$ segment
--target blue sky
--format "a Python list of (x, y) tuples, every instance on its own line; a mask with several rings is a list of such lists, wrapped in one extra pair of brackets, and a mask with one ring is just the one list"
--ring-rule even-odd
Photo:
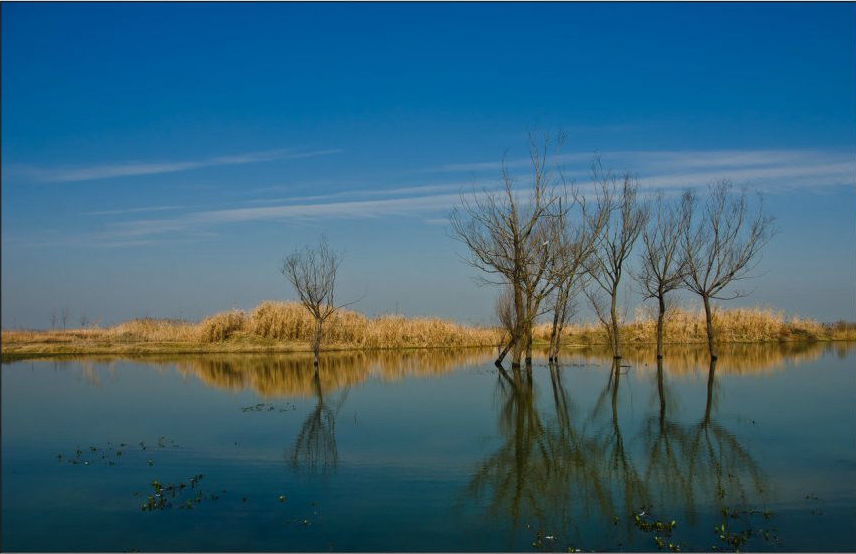
[(54, 306), (105, 324), (136, 316), (195, 317), (233, 307), (251, 307), (261, 300), (293, 298), (277, 269), (285, 252), (324, 233), (345, 252), (340, 298), (366, 296), (356, 307), (372, 315), (397, 310), (409, 315), (436, 315), (468, 322), (490, 322), (494, 291), (474, 284), (474, 271), (460, 261), (461, 247), (449, 238), (446, 217), (461, 188), (497, 182), (498, 162), (505, 151), (515, 172), (525, 173), (525, 131), (562, 129), (568, 134), (564, 163), (573, 176), (584, 181), (594, 152), (610, 167), (637, 172), (644, 186), (678, 189), (724, 177), (763, 193), (780, 229), (759, 267), (753, 295), (737, 304), (759, 304), (827, 321), (856, 318), (856, 197), (854, 193), (856, 105), (856, 5), (850, 4), (53, 4), (2, 4), (2, 326), (47, 327)]

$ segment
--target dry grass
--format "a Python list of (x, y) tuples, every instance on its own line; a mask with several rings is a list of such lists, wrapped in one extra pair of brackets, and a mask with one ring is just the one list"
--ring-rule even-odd
[[(94, 328), (57, 331), (2, 331), (3, 356), (43, 354), (108, 354), (235, 352), (277, 352), (308, 351), (314, 325), (311, 315), (298, 303), (264, 302), (250, 312), (232, 311), (216, 314), (197, 323), (163, 319), (136, 319), (108, 328)], [(437, 318), (407, 318), (393, 314), (372, 318), (353, 311), (341, 310), (325, 323), (323, 349), (329, 350), (494, 346), (499, 343), (503, 335), (499, 329), (465, 326)], [(749, 308), (716, 311), (716, 328), (719, 343), (788, 342), (856, 340), (856, 326), (843, 322), (827, 325), (808, 319), (794, 318), (786, 320), (781, 312), (769, 309)], [(704, 315), (702, 311), (675, 309), (668, 313), (665, 329), (666, 342), (670, 344), (692, 344), (706, 342)], [(622, 327), (622, 341), (628, 346), (654, 343), (656, 322), (648, 311), (638, 310), (633, 321)], [(590, 323), (569, 325), (563, 334), (563, 343), (567, 345), (596, 345), (608, 343), (601, 327)], [(549, 340), (550, 325), (542, 324), (535, 328), (535, 341)]]
[[(742, 343), (803, 341), (856, 340), (856, 325), (840, 322), (830, 325), (821, 324), (811, 319), (798, 318), (786, 319), (781, 311), (757, 308), (715, 309), (714, 316), (715, 339), (720, 343)], [(686, 344), (703, 343), (707, 341), (705, 316), (703, 310), (692, 310), (677, 308), (667, 312), (664, 329), (664, 341), (668, 344)], [(627, 345), (656, 343), (656, 315), (641, 307), (632, 321), (621, 328), (621, 341)], [(565, 327), (562, 338), (564, 343), (583, 345), (604, 344), (608, 342), (605, 333), (600, 325), (585, 323)], [(550, 325), (543, 324), (536, 327), (534, 334), (537, 339), (549, 341)]]

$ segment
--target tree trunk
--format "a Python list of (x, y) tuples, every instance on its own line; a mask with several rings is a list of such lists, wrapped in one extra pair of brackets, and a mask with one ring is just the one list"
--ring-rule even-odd
[(525, 346), (524, 334), (522, 330), (522, 324), (518, 323), (515, 330), (515, 335), (512, 339), (512, 347), (511, 351), (512, 357), (512, 368), (518, 368), (521, 366), (521, 362), (523, 358)]
[(313, 338), (313, 343), (314, 365), (317, 367), (319, 364), (319, 360), (320, 348), (322, 337), (322, 321), (320, 318), (316, 318), (316, 323), (315, 330)]
[(550, 340), (550, 344), (548, 354), (548, 362), (553, 362), (558, 351), (560, 307), (561, 301), (557, 299), (556, 307), (555, 305)]
[(658, 356), (657, 363), (657, 379), (658, 391), (660, 406), (660, 430), (664, 429), (665, 422), (666, 404), (664, 386), (663, 363), (662, 357)]
[(525, 362), (527, 366), (532, 366), (532, 342), (533, 338), (532, 333), (532, 326), (528, 324), (527, 328), (526, 341), (526, 353)]
[(507, 343), (498, 354), (498, 357), (495, 362), (495, 365), (501, 366), (502, 362), (514, 343), (514, 339), (511, 335)]
[(703, 423), (706, 425), (709, 423), (712, 406), (713, 392), (716, 364), (716, 358), (712, 358), (710, 362), (707, 389), (707, 399)]
[(710, 355), (712, 360), (716, 360), (717, 358), (714, 341), (714, 333), (712, 319), (712, 312), (710, 304), (710, 300), (707, 295), (703, 295), (703, 301), (705, 310), (707, 334), (709, 350)]
[(550, 342), (550, 348), (548, 354), (548, 361), (558, 361), (558, 354), (561, 344), (561, 336), (567, 312), (568, 292), (569, 285), (567, 288), (560, 286), (557, 291), (557, 298), (554, 310), (553, 322), (552, 326)]
[(617, 315), (617, 308), (616, 303), (617, 289), (613, 288), (611, 299), (611, 306), (610, 310), (612, 331), (612, 345), (614, 359), (621, 359), (620, 346), (620, 342)]
[(557, 330), (555, 348), (553, 354), (553, 361), (558, 362), (558, 356), (561, 346), (561, 338), (564, 326), (564, 322), (560, 322)]
[(659, 308), (657, 324), (657, 359), (660, 360), (663, 358), (663, 329), (665, 309), (665, 305), (664, 296), (661, 292), (658, 298), (659, 304)]
[(514, 333), (512, 339), (512, 368), (520, 367), (523, 356), (523, 351), (525, 347), (525, 340), (524, 327), (527, 320), (524, 313), (525, 309), (523, 301), (523, 295), (519, 285), (514, 283), (514, 297), (515, 319)]

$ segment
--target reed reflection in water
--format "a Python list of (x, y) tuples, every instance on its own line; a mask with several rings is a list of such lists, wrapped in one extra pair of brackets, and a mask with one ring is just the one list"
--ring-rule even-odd
[[(183, 375), (196, 378), (208, 386), (231, 391), (251, 390), (265, 398), (317, 396), (318, 387), (313, 370), (313, 358), (311, 353), (287, 354), (235, 354), (146, 356), (135, 359), (161, 371), (173, 369)], [(318, 375), (321, 390), (326, 393), (347, 386), (359, 385), (371, 377), (393, 382), (410, 377), (429, 377), (442, 375), (462, 368), (491, 365), (496, 353), (488, 349), (437, 349), (328, 352), (320, 356)], [(728, 344), (721, 347), (718, 371), (722, 374), (745, 374), (774, 372), (784, 369), (786, 363), (797, 364), (813, 360), (830, 351), (843, 358), (851, 347), (852, 343), (776, 343), (772, 344)], [(663, 373), (676, 377), (707, 374), (709, 355), (703, 346), (684, 346), (666, 345)], [(562, 350), (560, 367), (583, 365), (605, 366), (612, 363), (612, 356), (604, 347), (585, 347)], [(640, 371), (654, 371), (657, 366), (653, 348), (628, 345), (622, 362)], [(79, 362), (87, 369), (85, 378), (94, 384), (99, 382), (98, 372), (94, 370), (94, 364), (111, 364), (124, 358), (114, 356), (67, 358), (53, 362), (57, 367), (72, 366), (71, 361)], [(535, 349), (533, 359), (536, 365), (547, 365), (547, 351)]]

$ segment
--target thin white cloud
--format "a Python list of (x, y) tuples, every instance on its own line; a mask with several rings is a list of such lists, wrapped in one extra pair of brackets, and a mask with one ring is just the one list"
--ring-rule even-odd
[(447, 210), (457, 203), (461, 197), (457, 194), (437, 194), (391, 199), (280, 205), (276, 206), (203, 211), (191, 213), (176, 218), (162, 219), (149, 219), (115, 223), (110, 226), (109, 235), (114, 236), (136, 237), (208, 228), (223, 224), (252, 221), (313, 219), (324, 218), (370, 218), (413, 215)]
[[(225, 224), (252, 221), (351, 218), (372, 218), (394, 216), (417, 216), (426, 223), (440, 223), (439, 213), (459, 204), (460, 195), (451, 191), (469, 190), (470, 186), (458, 184), (432, 185), (360, 190), (320, 195), (269, 200), (281, 205), (198, 211), (173, 218), (137, 220), (117, 223), (110, 227), (111, 234), (129, 237), (138, 237), (168, 233), (178, 233), (203, 229)], [(780, 190), (854, 184), (854, 160), (840, 154), (814, 151), (765, 151), (655, 152), (626, 152), (624, 157), (640, 161), (639, 175), (644, 188), (667, 188), (702, 187), (718, 179), (730, 178), (737, 185), (746, 184), (757, 190)], [(524, 186), (528, 175), (521, 172), (519, 185)], [(585, 192), (592, 183), (582, 180), (580, 187)], [(395, 196), (395, 198), (370, 198), (373, 196)], [(332, 201), (347, 195), (349, 200)]]
[(96, 211), (84, 212), (83, 215), (113, 215), (135, 213), (154, 212), (178, 210), (182, 207), (179, 206), (156, 206), (152, 207), (145, 207), (121, 209)]
[(70, 182), (178, 172), (208, 167), (248, 164), (279, 160), (299, 159), (342, 152), (338, 149), (306, 151), (297, 151), (293, 149), (276, 149), (235, 155), (215, 157), (197, 161), (161, 162), (127, 162), (81, 167), (64, 167), (48, 168), (36, 166), (13, 166), (8, 169), (32, 180), (46, 182)]
[[(433, 225), (445, 223), (447, 210), (460, 203), (459, 191), (471, 192), (473, 183), (430, 183), (425, 185), (359, 189), (325, 194), (256, 200), (260, 203), (277, 205), (248, 205), (223, 209), (198, 209), (170, 217), (125, 220), (107, 223), (103, 232), (89, 235), (90, 242), (119, 247), (150, 244), (152, 239), (199, 237), (220, 226), (255, 221), (280, 221), (298, 224), (321, 220), (394, 217), (413, 217), (415, 221)], [(853, 186), (856, 167), (851, 153), (838, 151), (789, 150), (675, 152), (671, 151), (624, 152), (622, 158), (637, 168), (643, 189), (659, 188), (678, 190), (684, 187), (703, 187), (714, 180), (729, 178), (737, 185), (746, 185), (755, 190), (782, 192), (794, 189), (821, 190), (831, 186)], [(123, 214), (166, 211), (180, 208), (174, 205), (111, 210), (92, 214)], [(530, 177), (525, 170), (518, 175), (521, 191)], [(587, 177), (578, 182), (583, 193), (590, 190), (591, 183)], [(482, 183), (496, 183), (496, 175), (478, 179)], [(615, 153), (603, 155), (604, 165), (608, 165)]]
[[(621, 151), (565, 153), (554, 157), (552, 161), (561, 164), (582, 163), (585, 167), (575, 166), (573, 174), (579, 174), (588, 170), (588, 166), (598, 154), (604, 166), (622, 170), (628, 169), (645, 174), (669, 172), (690, 168), (699, 168), (714, 169), (725, 168), (746, 169), (750, 167), (761, 167), (822, 166), (837, 163), (853, 163), (853, 155), (851, 151), (826, 151), (818, 149), (767, 149), (763, 150), (661, 151)], [(428, 173), (497, 172), (503, 164), (498, 161), (447, 164), (421, 170)], [(528, 158), (506, 159), (505, 166), (510, 169), (528, 167), (531, 162)]]
[(247, 200), (246, 204), (265, 204), (291, 202), (313, 202), (323, 200), (329, 200), (353, 197), (375, 197), (421, 195), (442, 192), (459, 191), (469, 185), (468, 183), (453, 183), (451, 184), (441, 184), (390, 188), (356, 189), (326, 194)]

